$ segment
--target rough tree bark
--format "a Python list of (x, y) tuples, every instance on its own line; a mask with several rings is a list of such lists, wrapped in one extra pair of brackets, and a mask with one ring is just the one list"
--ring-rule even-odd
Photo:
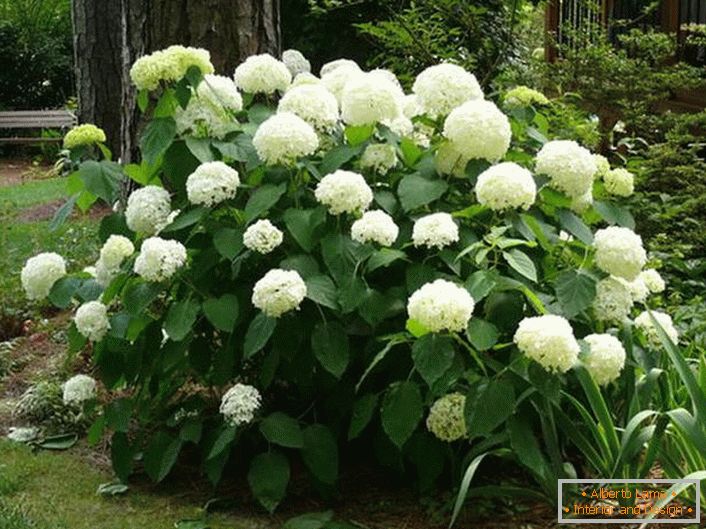
[(142, 55), (173, 44), (190, 45), (209, 49), (217, 73), (231, 75), (236, 65), (248, 55), (267, 52), (276, 54), (280, 52), (279, 0), (72, 0), (75, 38), (75, 51), (81, 121), (93, 122), (105, 129), (110, 138), (110, 146), (125, 161), (130, 161), (135, 155), (136, 135), (139, 122), (136, 110), (135, 92), (130, 83), (129, 70), (133, 62)]

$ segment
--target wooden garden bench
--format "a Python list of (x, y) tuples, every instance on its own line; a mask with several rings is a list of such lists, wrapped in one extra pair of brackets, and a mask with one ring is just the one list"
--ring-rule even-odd
[[(67, 110), (41, 110), (37, 111), (0, 111), (0, 132), (4, 129), (64, 129), (74, 126), (77, 122), (76, 116), (71, 112)], [(27, 143), (61, 141), (63, 137), (26, 137), (13, 136), (11, 137), (0, 137), (0, 143)]]

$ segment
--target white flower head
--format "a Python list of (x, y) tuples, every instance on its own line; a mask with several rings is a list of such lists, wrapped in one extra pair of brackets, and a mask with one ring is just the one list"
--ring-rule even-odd
[(415, 246), (424, 246), (430, 249), (435, 248), (439, 250), (459, 240), (459, 232), (458, 227), (450, 214), (441, 212), (427, 215), (416, 220), (413, 226), (413, 230), (412, 239)]
[(521, 85), (513, 88), (504, 94), (503, 101), (504, 105), (508, 108), (527, 107), (525, 106), (535, 105), (539, 106), (548, 105), (549, 101), (544, 94), (534, 89)]
[(456, 65), (446, 63), (428, 67), (417, 76), (413, 85), (413, 92), (417, 97), (417, 101), (425, 113), (433, 117), (447, 115), (454, 109), (469, 100), (481, 100), (484, 96), (479, 84), (473, 74)]
[(46, 298), (49, 294), (55, 282), (62, 278), (66, 275), (66, 262), (60, 255), (52, 252), (42, 253), (28, 259), (22, 269), (21, 274), (21, 282), (24, 290), (27, 296), (30, 300), (40, 300)]
[(644, 303), (648, 297), (650, 293), (650, 291), (642, 276), (641, 272), (636, 278), (631, 281), (626, 282), (629, 290), (631, 294), (633, 301), (637, 303)]
[(283, 232), (266, 219), (261, 219), (249, 226), (244, 233), (243, 238), (244, 245), (249, 249), (265, 255), (270, 252), (280, 245), (283, 241)]
[(403, 94), (401, 89), (383, 75), (370, 73), (356, 75), (346, 83), (341, 96), (341, 114), (343, 121), (350, 125), (363, 125), (374, 124), (388, 120), (393, 120), (402, 114), (401, 101)]
[(310, 63), (302, 53), (295, 49), (287, 49), (282, 54), (282, 61), (291, 73), (292, 77), (296, 77), (298, 74), (311, 72), (311, 67)]
[(325, 63), (322, 67), (320, 71), (320, 75), (321, 77), (338, 69), (341, 67), (352, 67), (360, 69), (359, 65), (354, 61), (349, 59), (341, 58)]
[(261, 396), (258, 390), (252, 386), (238, 383), (232, 387), (223, 395), (219, 409), (220, 413), (224, 416), (225, 422), (232, 426), (239, 426), (250, 423), (254, 419), (255, 415), (261, 404)]
[(600, 280), (596, 285), (596, 295), (593, 302), (593, 306), (596, 318), (602, 321), (610, 321), (621, 322), (628, 317), (633, 306), (634, 300), (628, 282), (621, 278), (612, 276), (609, 276)]
[(608, 160), (605, 156), (598, 154), (593, 154), (593, 158), (597, 168), (594, 178), (603, 178), (611, 169), (610, 164)]
[(123, 262), (134, 253), (135, 249), (133, 244), (127, 237), (113, 234), (106, 241), (101, 249), (99, 258), (95, 266), (95, 272), (94, 276), (99, 284), (106, 287), (118, 273)]
[(404, 116), (411, 119), (424, 113), (424, 109), (422, 107), (419, 102), (419, 97), (415, 94), (409, 94), (405, 95), (401, 103)]
[[(653, 322), (649, 311), (644, 311), (635, 318), (634, 322), (636, 327), (642, 331), (652, 347), (657, 348), (661, 348), (662, 344), (656, 327)], [(679, 336), (677, 331), (669, 314), (658, 311), (650, 311), (653, 317), (662, 328), (669, 339), (677, 345)]]
[(536, 185), (530, 171), (512, 162), (505, 162), (492, 166), (480, 174), (475, 186), (475, 192), (479, 203), (485, 205), (496, 211), (502, 211), (506, 209), (527, 209), (534, 203), (536, 195)]
[(78, 331), (89, 340), (93, 342), (98, 342), (102, 340), (110, 328), (110, 324), (107, 313), (107, 307), (102, 303), (98, 301), (90, 301), (83, 304), (78, 308), (74, 317), (74, 322)]
[(196, 93), (197, 97), (208, 101), (225, 109), (235, 112), (239, 112), (243, 107), (243, 100), (233, 80), (227, 77), (218, 75), (207, 74), (198, 86)]
[(278, 112), (289, 112), (298, 116), (319, 131), (327, 131), (332, 129), (338, 121), (339, 117), (338, 103), (334, 95), (321, 84), (305, 84), (290, 89), (281, 99), (278, 106)]
[(343, 213), (356, 213), (367, 210), (373, 199), (373, 193), (361, 174), (340, 169), (323, 177), (315, 189), (315, 197), (318, 202), (326, 206), (332, 215), (337, 215)]
[(298, 272), (292, 270), (272, 269), (265, 274), (254, 286), (252, 296), (252, 302), (255, 307), (263, 311), (267, 316), (277, 318), (287, 312), (298, 309), (307, 294), (307, 288), (305, 283)]
[(152, 237), (145, 240), (142, 244), (139, 254), (134, 263), (134, 272), (148, 281), (156, 282), (165, 280), (171, 278), (186, 262), (187, 255), (185, 247), (177, 241), (171, 240), (167, 240), (157, 237)]
[(606, 190), (610, 194), (622, 197), (627, 197), (633, 194), (634, 190), (634, 175), (629, 171), (623, 168), (618, 168), (610, 170), (604, 174), (603, 178)]
[(435, 167), (438, 173), (444, 175), (452, 175), (456, 177), (461, 178), (465, 176), (465, 169), (470, 159), (465, 155), (450, 141), (446, 141), (439, 146), (435, 155)]
[(595, 160), (591, 152), (584, 148), (574, 141), (566, 140), (557, 140), (546, 143), (536, 155), (536, 165), (535, 169), (537, 174), (544, 174), (550, 177), (551, 186), (572, 198), (582, 196), (591, 190), (597, 168)]
[(640, 272), (647, 261), (646, 253), (643, 247), (641, 237), (628, 228), (612, 226), (597, 231), (594, 237), (595, 256), (596, 266), (607, 273), (632, 281)]
[(196, 169), (187, 179), (186, 185), (187, 195), (190, 202), (196, 205), (203, 205), (211, 207), (224, 201), (235, 197), (237, 189), (240, 184), (239, 175), (237, 171), (219, 160), (200, 164)]
[(288, 91), (294, 88), (299, 86), (316, 85), (322, 85), (321, 79), (310, 73), (304, 72), (295, 76), (288, 90)]
[(584, 342), (588, 345), (588, 352), (582, 359), (583, 364), (589, 372), (597, 384), (602, 385), (606, 385), (618, 378), (625, 364), (626, 354), (625, 350), (621, 342), (613, 336), (608, 334), (591, 334), (583, 338)]
[(149, 185), (132, 192), (128, 199), (125, 214), (128, 227), (133, 231), (140, 234), (149, 235), (153, 235), (158, 233), (170, 223), (171, 203), (169, 192), (160, 186)]
[(511, 137), (511, 128), (507, 116), (500, 111), (493, 102), (478, 99), (469, 101), (451, 111), (444, 123), (443, 135), (452, 142), (460, 153), (469, 159), (484, 159), (492, 163), (503, 157), (509, 148)]
[(348, 82), (364, 73), (354, 61), (349, 61), (340, 64), (334, 68), (324, 71), (326, 64), (321, 71), (321, 82), (337, 99), (340, 103), (344, 89)]
[(391, 246), (397, 238), (399, 233), (399, 229), (392, 218), (386, 212), (379, 210), (365, 212), (362, 217), (354, 222), (351, 228), (351, 238), (361, 243), (374, 242), (382, 246)]
[(76, 147), (106, 142), (106, 136), (104, 131), (100, 128), (92, 124), (82, 124), (74, 127), (67, 132), (63, 141), (65, 149), (72, 149)]
[(237, 86), (244, 92), (253, 94), (257, 93), (272, 94), (277, 91), (284, 92), (290, 84), (292, 79), (292, 75), (285, 64), (268, 54), (251, 55), (235, 69), (234, 80)]
[(319, 146), (319, 140), (314, 128), (298, 116), (289, 112), (280, 112), (270, 117), (259, 125), (252, 142), (260, 159), (269, 165), (291, 165), (299, 158), (313, 154)]
[(435, 401), (430, 410), (426, 422), (426, 426), (429, 431), (441, 441), (452, 442), (467, 436), (467, 432), (465, 416), (465, 410), (466, 396), (460, 393), (452, 393), (444, 396)]
[(396, 166), (398, 161), (395, 146), (388, 144), (371, 144), (366, 147), (360, 159), (360, 167), (374, 172), (381, 175), (385, 175)]
[(442, 279), (438, 279), (432, 282), (425, 284), (413, 293), (408, 300), (407, 311), (410, 318), (416, 321), (432, 332), (439, 332), (443, 331), (458, 332), (465, 330), (474, 310), (474, 300), (466, 289), (451, 282)]
[(657, 270), (653, 269), (646, 269), (640, 273), (640, 276), (651, 293), (663, 293), (666, 287), (666, 283)]
[(95, 398), (96, 394), (96, 382), (92, 377), (82, 374), (78, 374), (66, 381), (63, 385), (63, 400), (64, 404), (80, 404), (88, 400)]
[(585, 212), (593, 203), (593, 196), (592, 189), (589, 189), (585, 194), (571, 198), (571, 202), (570, 209), (576, 213), (581, 214)]
[(210, 60), (210, 53), (204, 49), (173, 45), (140, 58), (134, 63), (130, 71), (131, 80), (139, 90), (155, 90), (161, 82), (174, 82), (184, 78), (189, 68), (193, 66), (198, 68), (202, 74), (210, 74), (214, 72), (214, 68)]
[(216, 103), (194, 95), (190, 100), (185, 110), (180, 106), (176, 108), (174, 116), (178, 136), (190, 136), (198, 138), (215, 138), (222, 139), (230, 132), (236, 129), (236, 122), (225, 108)]
[(566, 372), (574, 366), (578, 358), (580, 347), (574, 336), (571, 326), (565, 318), (555, 315), (545, 315), (541, 316), (524, 318), (520, 323), (514, 337), (514, 341), (520, 351), (533, 360), (539, 363), (544, 369), (549, 371)]

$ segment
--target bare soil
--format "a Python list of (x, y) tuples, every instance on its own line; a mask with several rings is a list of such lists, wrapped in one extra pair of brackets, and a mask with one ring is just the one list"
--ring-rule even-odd
[(53, 165), (45, 163), (36, 164), (31, 160), (23, 158), (17, 158), (13, 159), (3, 159), (0, 164), (0, 186), (8, 186), (20, 184), (28, 181), (47, 177), (53, 175)]

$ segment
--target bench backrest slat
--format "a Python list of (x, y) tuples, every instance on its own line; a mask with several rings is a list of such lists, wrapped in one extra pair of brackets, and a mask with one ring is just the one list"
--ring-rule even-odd
[(21, 128), (63, 128), (73, 126), (77, 121), (74, 114), (65, 110), (47, 110), (43, 111), (6, 111), (0, 112), (0, 129)]

